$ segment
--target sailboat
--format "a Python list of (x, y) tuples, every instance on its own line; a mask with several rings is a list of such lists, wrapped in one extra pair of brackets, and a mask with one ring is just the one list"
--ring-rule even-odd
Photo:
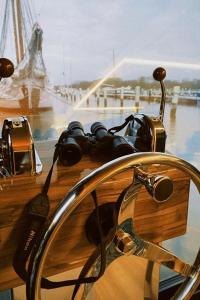
[[(2, 56), (4, 55), (7, 36), (8, 34), (8, 24), (12, 25), (13, 32), (12, 32), (14, 43), (14, 48), (16, 64), (15, 71), (11, 78), (3, 80), (0, 87), (0, 103), (1, 111), (25, 114), (29, 114), (33, 111), (46, 111), (51, 109), (51, 104), (47, 102), (49, 97), (43, 95), (47, 85), (47, 75), (42, 53), (43, 32), (40, 26), (37, 22), (34, 22), (30, 7), (29, 1), (23, 2), (23, 0), (14, 0), (10, 1), (6, 1), (0, 44), (1, 53), (0, 54)], [(12, 18), (8, 18), (11, 14)], [(43, 98), (47, 99), (45, 102)]]

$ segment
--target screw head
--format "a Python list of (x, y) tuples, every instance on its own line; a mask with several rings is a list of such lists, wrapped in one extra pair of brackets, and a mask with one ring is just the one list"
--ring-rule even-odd
[(114, 240), (116, 250), (120, 253), (125, 255), (129, 255), (135, 251), (136, 247), (136, 246), (133, 240), (129, 234), (125, 232), (121, 229), (118, 229), (118, 231), (116, 233)]

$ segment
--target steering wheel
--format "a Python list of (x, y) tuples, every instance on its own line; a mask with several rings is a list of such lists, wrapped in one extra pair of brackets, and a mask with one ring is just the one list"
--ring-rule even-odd
[[(146, 258), (151, 261), (159, 263), (184, 276), (185, 280), (172, 298), (173, 299), (190, 299), (200, 283), (200, 248), (192, 266), (188, 264), (166, 249), (148, 241), (142, 239), (134, 232), (133, 215), (134, 202), (142, 184), (145, 184), (147, 188), (156, 201), (166, 201), (171, 192), (171, 187), (169, 178), (163, 177), (156, 178), (141, 171), (141, 167), (153, 164), (159, 164), (174, 167), (186, 173), (194, 183), (200, 193), (200, 172), (193, 166), (187, 162), (177, 157), (162, 153), (139, 153), (133, 154), (119, 158), (104, 165), (94, 171), (77, 183), (65, 197), (50, 220), (37, 242), (31, 255), (29, 266), (29, 275), (27, 279), (27, 300), (41, 300), (40, 290), (43, 266), (50, 247), (57, 233), (65, 221), (79, 204), (92, 192), (101, 184), (110, 178), (124, 171), (134, 169), (134, 179), (133, 183), (125, 192), (121, 203), (115, 235), (115, 237), (106, 249), (106, 264), (108, 265), (119, 256), (126, 255), (134, 255)], [(160, 190), (163, 183), (167, 182), (168, 190), (166, 197), (164, 199)], [(84, 287), (84, 291), (81, 299), (85, 299), (92, 285), (87, 283)], [(91, 271), (92, 275), (98, 274), (99, 265), (99, 257)]]

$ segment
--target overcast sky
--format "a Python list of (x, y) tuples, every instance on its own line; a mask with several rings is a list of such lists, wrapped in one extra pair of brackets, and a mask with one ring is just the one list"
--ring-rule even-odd
[[(119, 62), (122, 58), (127, 57), (164, 60), (193, 63), (200, 63), (200, 0), (194, 0), (85, 0), (31, 0), (35, 8), (35, 15), (43, 30), (43, 55), (50, 79), (54, 82), (60, 82), (65, 80), (90, 80), (101, 77), (108, 70), (112, 67), (113, 61), (113, 50), (114, 48), (116, 62)], [(200, 71), (184, 71), (170, 70), (171, 77), (195, 78), (199, 77)], [(148, 75), (152, 68), (148, 67), (134, 67), (132, 64), (127, 71), (127, 76), (131, 77), (131, 71), (134, 76)]]

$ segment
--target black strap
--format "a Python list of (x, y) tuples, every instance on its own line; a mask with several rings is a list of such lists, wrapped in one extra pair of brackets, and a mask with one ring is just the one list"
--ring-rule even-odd
[(59, 148), (60, 144), (58, 144), (60, 143), (56, 144), (53, 158), (53, 162), (51, 167), (47, 176), (44, 184), (42, 190), (42, 194), (47, 195), (48, 193), (48, 192), (50, 185), (52, 175), (53, 171), (53, 169), (54, 165), (58, 158), (59, 150)]
[(54, 165), (58, 157), (59, 143), (56, 146), (53, 157), (53, 162), (42, 189), (41, 193), (35, 196), (27, 205), (25, 209), (25, 212), (27, 216), (27, 222), (25, 231), (19, 244), (14, 256), (13, 262), (13, 266), (17, 274), (25, 281), (27, 277), (26, 264), (30, 255), (36, 239), (40, 231), (48, 216), (50, 207), (49, 203), (48, 192), (52, 175)]
[(128, 116), (125, 120), (125, 121), (122, 125), (110, 128), (108, 131), (109, 133), (113, 134), (120, 131), (121, 130), (126, 126), (129, 122), (134, 120), (134, 116), (132, 115)]
[[(94, 251), (85, 264), (80, 273), (72, 295), (72, 300), (74, 300), (80, 286), (80, 280), (85, 278), (85, 279), (93, 278), (96, 280), (90, 282), (96, 282), (104, 273), (106, 268), (106, 242), (103, 235), (100, 218), (97, 197), (95, 189), (91, 194), (93, 198), (94, 204), (95, 202), (95, 207), (97, 222), (100, 239), (100, 243), (98, 247)], [(98, 276), (94, 277), (90, 277), (86, 278), (85, 277), (98, 257), (99, 257), (100, 254), (101, 259), (100, 270)]]
[(34, 243), (39, 232), (47, 217), (49, 212), (49, 200), (47, 195), (43, 194), (39, 194), (31, 200), (28, 204), (26, 208), (27, 220), (26, 228), (21, 240), (15, 253), (13, 261), (13, 266), (17, 274), (25, 281), (27, 277), (26, 264), (32, 250)]
[[(76, 285), (77, 292), (80, 285), (84, 283), (91, 283), (97, 281), (103, 274), (105, 270), (105, 263), (106, 259), (105, 248), (105, 244), (103, 240), (103, 235), (100, 223), (98, 208), (98, 203), (96, 193), (94, 190), (92, 193), (92, 197), (94, 201), (95, 205), (95, 209), (97, 213), (97, 221), (99, 232), (101, 242), (99, 246), (92, 254), (89, 258), (84, 267), (78, 279), (66, 280), (67, 281), (54, 282), (49, 280), (45, 278), (42, 278), (41, 287), (47, 289), (52, 289), (65, 286)], [(31, 201), (30, 205), (29, 216), (31, 216), (31, 221), (29, 218), (29, 225), (28, 229), (23, 238), (15, 254), (13, 265), (16, 272), (25, 282), (27, 277), (26, 265), (36, 239), (41, 230), (41, 226), (43, 225), (44, 221), (43, 217), (39, 216), (41, 222), (39, 222), (38, 215), (34, 214), (32, 215), (32, 211), (33, 207), (36, 207), (36, 203), (41, 201), (42, 197), (38, 195)], [(85, 276), (88, 272), (96, 259), (101, 254), (101, 264), (100, 271), (97, 277), (93, 277), (93, 276), (85, 278)], [(37, 210), (39, 206), (41, 207), (39, 203), (38, 203)]]
[[(83, 278), (87, 275), (88, 272), (94, 264), (98, 257), (101, 255), (101, 261), (100, 270), (98, 276), (97, 276), (95, 281), (96, 281), (104, 274), (106, 267), (106, 247), (112, 240), (115, 234), (116, 233), (118, 216), (121, 205), (122, 202), (126, 193), (130, 187), (131, 187), (132, 183), (126, 187), (120, 194), (115, 204), (115, 210), (113, 213), (114, 225), (112, 229), (110, 231), (106, 239), (103, 236), (101, 227), (101, 225), (99, 229), (100, 239), (100, 246), (96, 249), (94, 251), (85, 264), (79, 275), (79, 280)], [(74, 300), (80, 286), (80, 284), (76, 284), (74, 288), (71, 300)], [(101, 221), (100, 220), (99, 211), (97, 208), (96, 212), (97, 218), (97, 222)], [(92, 195), (95, 202), (96, 195), (96, 192), (94, 191)], [(100, 247), (103, 242), (104, 246), (102, 250)], [(99, 223), (98, 226), (99, 228)], [(102, 252), (103, 249), (103, 254)]]
[[(47, 194), (49, 189), (51, 179), (54, 165), (58, 157), (60, 142), (57, 143), (53, 158), (53, 162), (49, 172), (47, 176), (43, 187), (41, 193), (34, 197), (27, 205), (26, 210), (28, 221), (27, 228), (20, 242), (16, 252), (14, 256), (13, 262), (13, 266), (17, 274), (25, 281), (26, 281), (28, 273), (26, 269), (27, 263), (36, 240), (42, 229), (42, 227), (46, 220), (49, 212), (49, 199)], [(41, 287), (47, 289), (52, 289), (65, 286), (76, 285), (77, 292), (80, 285), (84, 283), (91, 283), (97, 281), (103, 274), (105, 270), (105, 245), (103, 241), (103, 235), (100, 223), (98, 208), (98, 204), (96, 192), (94, 190), (91, 194), (93, 199), (95, 208), (97, 212), (97, 221), (100, 238), (100, 243), (99, 247), (95, 250), (89, 258), (84, 267), (78, 279), (56, 282), (51, 281), (45, 278), (42, 278), (41, 283)], [(94, 277), (86, 277), (82, 275), (87, 273), (96, 259), (101, 254), (101, 267), (98, 276)]]

